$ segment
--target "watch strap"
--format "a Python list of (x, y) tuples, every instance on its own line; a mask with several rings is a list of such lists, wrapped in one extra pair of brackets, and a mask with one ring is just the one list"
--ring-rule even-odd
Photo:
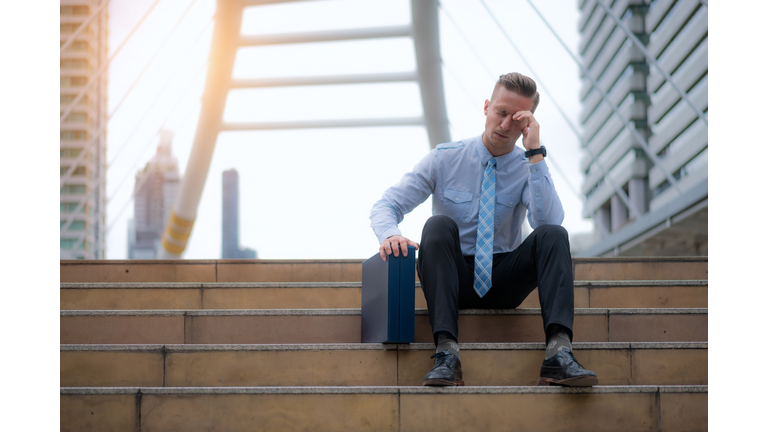
[(545, 158), (546, 156), (546, 150), (544, 146), (540, 146), (542, 147), (536, 149), (528, 150), (525, 153), (525, 157), (528, 158), (538, 154), (542, 154)]

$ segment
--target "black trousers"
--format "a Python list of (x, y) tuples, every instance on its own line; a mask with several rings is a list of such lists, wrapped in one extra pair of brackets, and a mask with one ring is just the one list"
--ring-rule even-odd
[(448, 332), (458, 341), (458, 309), (512, 309), (518, 307), (537, 286), (545, 332), (550, 324), (558, 324), (572, 331), (574, 311), (574, 292), (572, 264), (567, 231), (560, 225), (544, 225), (537, 228), (512, 252), (493, 254), (492, 287), (481, 299), (473, 288), (474, 276), (474, 256), (463, 256), (461, 252), (458, 227), (452, 219), (446, 216), (432, 216), (426, 223), (422, 232), (417, 268), (422, 288), (426, 298), (433, 335), (439, 332)]

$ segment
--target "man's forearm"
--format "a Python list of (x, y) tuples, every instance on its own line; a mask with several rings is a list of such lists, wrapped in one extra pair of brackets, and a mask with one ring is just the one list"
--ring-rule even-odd
[(530, 198), (529, 210), (532, 216), (530, 221), (533, 228), (540, 225), (551, 224), (560, 225), (564, 219), (564, 211), (560, 200), (548, 171), (548, 167), (545, 162), (529, 165), (529, 175), (528, 182)]

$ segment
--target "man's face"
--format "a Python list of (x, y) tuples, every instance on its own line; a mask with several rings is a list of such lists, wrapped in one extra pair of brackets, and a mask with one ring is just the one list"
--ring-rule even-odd
[(524, 97), (501, 86), (492, 101), (486, 100), (484, 106), (484, 113), (486, 117), (485, 132), (482, 140), (492, 155), (499, 156), (511, 152), (514, 148), (515, 143), (521, 135), (523, 130), (528, 124), (527, 120), (516, 121), (511, 118), (519, 111), (531, 111), (535, 105), (533, 99)]

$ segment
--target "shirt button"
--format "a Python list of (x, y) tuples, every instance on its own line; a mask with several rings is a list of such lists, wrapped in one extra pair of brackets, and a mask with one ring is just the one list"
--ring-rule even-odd
[(531, 171), (534, 173), (537, 171), (534, 169)]
[(539, 196), (541, 194), (537, 193), (536, 196)]

